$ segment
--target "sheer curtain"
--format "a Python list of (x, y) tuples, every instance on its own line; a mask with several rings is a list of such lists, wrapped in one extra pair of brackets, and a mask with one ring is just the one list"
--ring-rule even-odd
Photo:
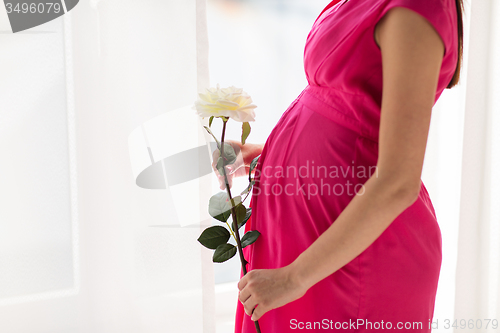
[(500, 236), (500, 178), (498, 174), (500, 167), (500, 86), (498, 79), (500, 72), (500, 25), (497, 18), (500, 14), (500, 2), (493, 0), (465, 0), (466, 13), (465, 18), (464, 68), (460, 86), (444, 93), (434, 110), (429, 139), (429, 149), (424, 166), (424, 175), (431, 185), (430, 193), (435, 204), (443, 236), (443, 262), (436, 303), (434, 332), (497, 332), (500, 315), (500, 246), (498, 240)]
[[(104, 332), (215, 332), (213, 267), (210, 253), (196, 241), (206, 221), (198, 220), (189, 228), (180, 227), (179, 209), (175, 207), (170, 191), (145, 189), (136, 185), (129, 154), (128, 137), (133, 130), (153, 118), (193, 103), (197, 92), (208, 85), (207, 49), (205, 0), (159, 1), (104, 0), (100, 1), (82, 0), (68, 15), (24, 33), (10, 34), (5, 10), (1, 7), (0, 98), (2, 105), (0, 116), (0, 184), (0, 332)], [(200, 220), (207, 213), (202, 191), (208, 184), (201, 184), (192, 194), (193, 200), (183, 208), (199, 211)], [(177, 133), (167, 145), (175, 145), (181, 133)]]
[[(457, 262), (455, 315), (457, 319), (482, 320), (482, 332), (494, 332), (492, 325), (485, 329), (486, 319), (500, 320), (500, 246), (499, 242), (500, 232), (500, 177), (498, 173), (500, 169), (500, 85), (498, 81), (500, 74), (500, 24), (498, 20), (500, 13), (500, 3), (495, 0), (473, 0), (471, 6), (469, 60), (465, 112), (460, 205), (460, 231), (458, 241), (458, 258)], [(459, 331), (478, 332), (477, 327)]]

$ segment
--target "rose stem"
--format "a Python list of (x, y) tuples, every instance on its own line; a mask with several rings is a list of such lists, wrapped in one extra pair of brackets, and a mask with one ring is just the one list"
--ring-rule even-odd
[[(223, 121), (223, 127), (221, 141), (221, 154), (223, 161), (223, 171), (227, 193), (231, 203), (231, 211), (233, 223), (233, 228), (235, 231), (235, 236), (236, 241), (240, 259), (244, 275), (247, 275), (246, 264), (248, 263), (245, 259), (242, 251), (241, 242), (239, 235), (238, 224), (236, 217), (236, 214), (234, 206), (234, 202), (232, 198), (227, 176), (225, 168), (224, 145), (224, 139), (226, 127), (227, 120), (222, 119)], [(259, 323), (258, 325), (258, 320), (254, 321), (257, 332), (261, 333)]]

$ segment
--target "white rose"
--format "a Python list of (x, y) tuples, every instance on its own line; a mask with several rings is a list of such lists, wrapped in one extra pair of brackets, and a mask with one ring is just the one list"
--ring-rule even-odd
[(257, 106), (253, 104), (250, 96), (241, 89), (233, 86), (221, 89), (218, 83), (217, 88), (208, 88), (204, 94), (200, 93), (198, 99), (193, 107), (202, 118), (211, 116), (218, 117), (222, 116), (231, 118), (236, 121), (241, 122), (246, 122), (255, 121), (255, 114), (254, 110)]

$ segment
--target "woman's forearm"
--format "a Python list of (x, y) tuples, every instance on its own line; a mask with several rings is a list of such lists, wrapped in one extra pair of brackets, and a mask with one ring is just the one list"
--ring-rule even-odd
[(306, 250), (296, 258), (294, 262), (288, 266), (292, 277), (299, 284), (307, 289), (339, 269), (354, 259), (374, 242), (390, 224), (393, 220), (415, 201), (418, 195), (414, 188), (396, 185), (396, 182), (385, 181), (373, 175), (364, 185), (364, 193), (355, 196), (330, 227)]
[(248, 166), (248, 167), (247, 174), (251, 163), (253, 159), (261, 154), (264, 146), (264, 143), (260, 144), (255, 144), (247, 143), (241, 147), (246, 152), (243, 154), (244, 160), (245, 165)]

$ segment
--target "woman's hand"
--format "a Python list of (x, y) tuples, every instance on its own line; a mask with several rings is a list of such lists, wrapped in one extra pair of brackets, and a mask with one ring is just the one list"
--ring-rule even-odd
[[(249, 171), (252, 160), (262, 152), (264, 144), (255, 144), (247, 143), (243, 145), (238, 141), (230, 140), (226, 140), (225, 143), (230, 144), (233, 148), (237, 157), (236, 161), (232, 164), (227, 165), (225, 167), (228, 180), (229, 188), (232, 188), (232, 181), (234, 177), (248, 176)], [(225, 178), (217, 171), (216, 164), (221, 152), (217, 148), (213, 153), (213, 158), (212, 167), (218, 178), (221, 190), (225, 190)]]
[(246, 314), (250, 315), (253, 321), (260, 319), (268, 311), (282, 306), (302, 297), (306, 292), (308, 288), (295, 277), (292, 266), (289, 265), (282, 268), (272, 269), (255, 269), (250, 271), (244, 276), (240, 280), (238, 284), (239, 294), (239, 300), (243, 304)]
[[(237, 157), (235, 162), (231, 164), (225, 166), (226, 173), (228, 181), (229, 187), (230, 189), (232, 186), (232, 181), (233, 177), (237, 177), (244, 176), (247, 174), (245, 170), (244, 160), (244, 156), (245, 150), (240, 148), (243, 146), (237, 141), (228, 140), (224, 142), (232, 146), (234, 150)], [(212, 167), (218, 178), (221, 190), (225, 190), (225, 180), (223, 175), (221, 175), (216, 167), (217, 161), (220, 155), (220, 152), (217, 148), (213, 153), (213, 158)]]

